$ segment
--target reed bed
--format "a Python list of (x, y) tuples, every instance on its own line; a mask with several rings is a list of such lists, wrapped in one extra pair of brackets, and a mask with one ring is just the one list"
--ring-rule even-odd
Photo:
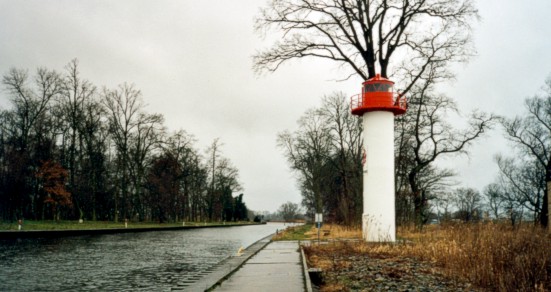
[(395, 244), (383, 243), (377, 244), (361, 242), (339, 242), (332, 244), (316, 246), (312, 246), (308, 252), (310, 264), (315, 265), (336, 268), (335, 263), (323, 259), (331, 258), (322, 255), (335, 254), (346, 254), (352, 259), (361, 256), (372, 258), (411, 258), (429, 264), (447, 277), (459, 282), (467, 282), (483, 290), (496, 291), (551, 291), (551, 236), (549, 232), (538, 227), (530, 226), (524, 226), (513, 228), (504, 224), (483, 223), (479, 224), (461, 224), (437, 226), (431, 226), (420, 232), (412, 228), (405, 228), (399, 229), (398, 237), (402, 239)]
[[(546, 230), (532, 226), (523, 226), (515, 228), (502, 224), (486, 223), (488, 224), (459, 224), (433, 228), (425, 231), (421, 237), (411, 237), (414, 244), (403, 244), (403, 254), (417, 257), (426, 261), (430, 261), (443, 268), (451, 276), (464, 278), (477, 286), (502, 291), (551, 291), (551, 236)], [(408, 239), (408, 233), (404, 232), (404, 237)], [(416, 235), (410, 231), (409, 235)]]

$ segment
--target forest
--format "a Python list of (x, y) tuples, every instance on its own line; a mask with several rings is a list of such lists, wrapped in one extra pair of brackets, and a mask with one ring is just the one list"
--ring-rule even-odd
[(197, 142), (193, 135), (183, 130), (172, 132), (165, 128), (163, 114), (147, 113), (141, 92), (133, 84), (125, 83), (115, 88), (99, 87), (80, 75), (78, 59), (74, 59), (65, 66), (63, 72), (41, 67), (35, 70), (12, 68), (3, 75), (1, 97), (10, 102), (8, 107), (0, 110), (0, 219), (12, 221), (24, 218), (38, 220), (72, 220), (77, 219), (118, 221), (122, 220), (167, 222), (186, 221), (235, 221), (248, 219), (248, 211), (243, 197), (238, 170), (222, 152), (223, 143), (217, 138), (204, 150), (197, 149)]

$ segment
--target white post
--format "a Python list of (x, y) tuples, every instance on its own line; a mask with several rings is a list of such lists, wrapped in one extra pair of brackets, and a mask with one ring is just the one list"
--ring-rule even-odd
[(369, 242), (375, 242), (386, 241), (391, 242), (395, 241), (395, 235), (396, 231), (395, 222), (395, 191), (394, 168), (394, 114), (389, 111), (374, 111), (363, 114), (363, 128), (364, 150), (366, 155), (366, 159), (363, 169), (363, 216), (362, 220), (363, 238)]

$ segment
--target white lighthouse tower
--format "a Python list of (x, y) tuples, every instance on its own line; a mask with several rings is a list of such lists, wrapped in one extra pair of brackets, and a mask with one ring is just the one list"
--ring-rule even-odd
[(404, 114), (406, 110), (406, 98), (394, 93), (394, 82), (382, 77), (378, 74), (374, 77), (363, 82), (362, 93), (352, 97), (351, 106), (352, 113), (363, 117), (363, 155), (362, 159), (363, 169), (363, 214), (362, 219), (363, 237), (367, 242), (395, 241), (396, 232), (395, 215), (395, 186), (394, 163), (394, 116)]

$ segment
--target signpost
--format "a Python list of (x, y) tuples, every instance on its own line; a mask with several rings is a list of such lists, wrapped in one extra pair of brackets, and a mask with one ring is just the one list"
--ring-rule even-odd
[(317, 213), (316, 212), (315, 217), (316, 226), (318, 230), (318, 245), (320, 241), (320, 231), (323, 221), (323, 214), (321, 213)]

